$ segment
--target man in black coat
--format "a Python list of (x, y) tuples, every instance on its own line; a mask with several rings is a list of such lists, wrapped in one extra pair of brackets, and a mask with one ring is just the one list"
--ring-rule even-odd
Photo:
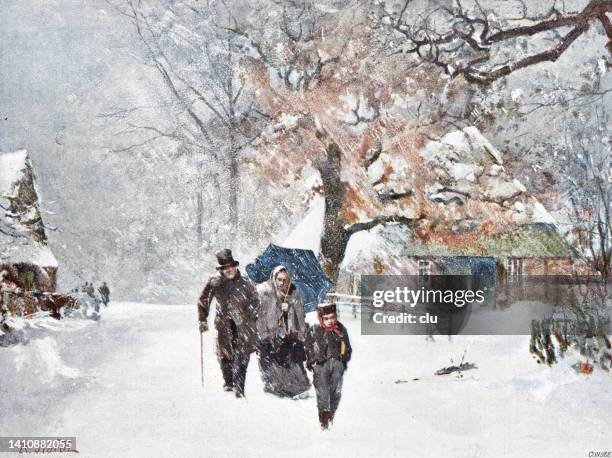
[(243, 397), (246, 374), (251, 352), (255, 351), (257, 340), (256, 320), (259, 303), (257, 292), (249, 280), (242, 276), (237, 267), (239, 263), (233, 259), (230, 249), (224, 249), (217, 252), (216, 256), (219, 264), (216, 268), (219, 272), (208, 280), (201, 294), (198, 304), (198, 317), (200, 325), (200, 333), (208, 330), (207, 320), (212, 300), (216, 299), (217, 303), (215, 325), (217, 332), (217, 354), (224, 380), (224, 390), (229, 391), (234, 391), (237, 397)]
[(336, 303), (325, 303), (318, 306), (318, 315), (319, 323), (309, 328), (305, 346), (307, 362), (307, 366), (313, 373), (313, 383), (315, 387), (320, 424), (323, 429), (327, 429), (334, 416), (340, 402), (343, 376), (351, 357), (352, 351), (347, 330), (337, 319)]

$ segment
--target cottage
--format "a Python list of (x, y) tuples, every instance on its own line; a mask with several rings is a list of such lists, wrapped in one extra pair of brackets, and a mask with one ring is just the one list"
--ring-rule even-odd
[[(493, 282), (504, 281), (516, 281), (526, 275), (570, 275), (575, 273), (575, 262), (579, 254), (559, 233), (554, 225), (546, 223), (535, 223), (518, 226), (509, 232), (490, 236), (483, 234), (468, 244), (460, 246), (449, 246), (439, 242), (423, 241), (406, 227), (398, 225), (383, 227), (359, 240), (359, 235), (355, 242), (362, 246), (374, 247), (370, 253), (358, 249), (356, 253), (349, 252), (343, 269), (345, 275), (361, 273), (419, 275), (424, 276), (441, 274), (452, 275), (476, 275), (489, 278)], [(370, 238), (369, 242), (364, 241), (366, 237)]]
[(0, 153), (0, 271), (6, 271), (11, 280), (24, 290), (55, 291), (58, 264), (47, 243), (47, 238), (39, 207), (39, 203), (32, 164), (28, 154), (25, 150), (8, 153)]
[[(511, 282), (525, 275), (571, 275), (576, 273), (576, 264), (579, 254), (559, 233), (555, 219), (533, 195), (505, 169), (501, 153), (473, 126), (447, 134), (424, 145), (413, 168), (415, 174), (423, 178), (419, 181), (407, 176), (406, 186), (416, 183), (410, 190), (416, 214), (424, 215), (419, 223), (410, 227), (399, 225), (379, 226), (371, 230), (354, 234), (349, 241), (336, 288), (341, 292), (356, 293), (359, 275), (379, 274), (430, 275), (436, 274), (477, 275), (488, 277), (494, 282), (506, 278)], [(317, 252), (323, 217), (324, 206), (322, 198), (314, 203), (304, 219), (280, 245), (309, 248)]]

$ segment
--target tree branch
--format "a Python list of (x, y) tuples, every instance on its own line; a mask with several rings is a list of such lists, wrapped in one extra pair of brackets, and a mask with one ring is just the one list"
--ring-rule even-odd
[(409, 197), (413, 194), (412, 190), (408, 190), (406, 191), (400, 192), (378, 193), (378, 198), (384, 203), (403, 199)]
[[(562, 14), (554, 6), (546, 15), (536, 18), (527, 18), (524, 4), (524, 19), (537, 22), (532, 24), (502, 29), (492, 27), (487, 15), (476, 1), (481, 17), (471, 17), (463, 8), (460, 1), (456, 0), (457, 7), (453, 10), (441, 8), (449, 14), (450, 30), (440, 33), (430, 29), (428, 22), (423, 20), (419, 27), (410, 27), (403, 19), (408, 1), (395, 19), (393, 13), (385, 12), (384, 16), (391, 18), (391, 28), (404, 36), (410, 47), (403, 49), (403, 53), (416, 54), (421, 61), (428, 62), (439, 67), (452, 78), (462, 75), (471, 83), (486, 84), (524, 68), (544, 62), (554, 62), (582, 35), (588, 30), (592, 22), (597, 21), (601, 22), (608, 38), (607, 49), (612, 55), (612, 24), (607, 14), (612, 12), (612, 0), (592, 0), (578, 13)], [(556, 45), (544, 51), (538, 52), (502, 65), (495, 65), (491, 68), (483, 68), (492, 61), (491, 46), (503, 44), (520, 37), (528, 37), (568, 27), (571, 28)], [(459, 52), (463, 45), (467, 45), (475, 55), (466, 63), (459, 63)], [(450, 57), (451, 61), (442, 58), (443, 55)], [(451, 62), (455, 56), (458, 62)]]
[(350, 235), (354, 234), (361, 231), (368, 230), (380, 225), (393, 224), (399, 224), (412, 225), (418, 221), (418, 219), (408, 217), (399, 215), (395, 215), (387, 216), (382, 215), (376, 217), (369, 221), (363, 222), (355, 223), (345, 228), (346, 232)]
[(191, 102), (185, 100), (185, 97), (182, 95), (161, 59), (156, 58), (156, 53), (152, 45), (145, 36), (142, 26), (142, 20), (150, 31), (148, 23), (141, 16), (132, 2), (130, 0), (129, 5), (131, 9), (131, 17), (135, 25), (138, 36), (148, 50), (153, 61), (153, 65), (161, 75), (163, 80), (171, 92), (185, 107), (187, 112), (198, 128), (203, 137), (210, 146), (215, 146), (211, 138), (202, 119), (197, 114), (193, 109)]
[(579, 36), (583, 34), (586, 29), (580, 27), (576, 27), (565, 36), (559, 44), (555, 47), (543, 52), (526, 57), (516, 62), (505, 65), (489, 71), (481, 71), (472, 67), (467, 67), (463, 73), (468, 81), (478, 83), (488, 83), (500, 78), (500, 77), (508, 75), (517, 70), (546, 61), (555, 62)]
[(382, 144), (379, 142), (377, 142), (376, 146), (368, 151), (362, 165), (366, 172), (372, 164), (377, 161), (382, 153)]

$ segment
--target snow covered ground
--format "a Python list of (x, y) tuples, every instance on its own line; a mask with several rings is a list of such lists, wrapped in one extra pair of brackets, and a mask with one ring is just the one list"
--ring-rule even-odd
[[(612, 376), (597, 370), (590, 376), (577, 375), (566, 361), (552, 368), (541, 367), (529, 356), (527, 336), (437, 338), (434, 343), (421, 336), (360, 336), (359, 321), (346, 312), (341, 318), (349, 330), (355, 354), (345, 377), (342, 402), (332, 431), (319, 430), (314, 396), (296, 401), (276, 398), (263, 392), (256, 359), (251, 359), (246, 386), (247, 399), (239, 400), (221, 390), (221, 375), (213, 353), (214, 332), (204, 334), (205, 366), (205, 387), (200, 386), (199, 345), (195, 306), (168, 306), (113, 302), (100, 321), (64, 320), (25, 345), (0, 349), (0, 430), (3, 435), (76, 436), (81, 457), (312, 456), (556, 456), (587, 456), (590, 451), (612, 450), (609, 422), (612, 403)], [(459, 360), (466, 350), (466, 360), (478, 364), (478, 369), (465, 372), (463, 378), (432, 376), (434, 371)]]

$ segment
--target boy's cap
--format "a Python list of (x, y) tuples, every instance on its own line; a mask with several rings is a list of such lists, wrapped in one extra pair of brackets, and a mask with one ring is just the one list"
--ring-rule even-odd
[(324, 303), (318, 304), (318, 312), (320, 315), (335, 314), (337, 313), (336, 308), (336, 304), (332, 302), (328, 303)]

